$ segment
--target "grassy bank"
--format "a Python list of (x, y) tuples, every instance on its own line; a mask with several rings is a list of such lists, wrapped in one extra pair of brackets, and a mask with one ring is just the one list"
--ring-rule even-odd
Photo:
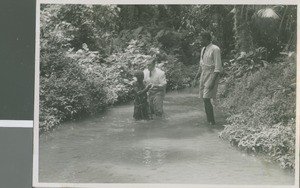
[(277, 59), (275, 62), (266, 64), (256, 71), (245, 74), (239, 77), (229, 73), (224, 80), (224, 84), (219, 93), (220, 102), (221, 106), (227, 115), (227, 124), (224, 129), (220, 134), (221, 138), (228, 141), (233, 145), (246, 152), (261, 153), (267, 154), (267, 159), (277, 162), (284, 168), (295, 168), (295, 130), (296, 125), (295, 121), (296, 103), (296, 59), (295, 54), (291, 56)]

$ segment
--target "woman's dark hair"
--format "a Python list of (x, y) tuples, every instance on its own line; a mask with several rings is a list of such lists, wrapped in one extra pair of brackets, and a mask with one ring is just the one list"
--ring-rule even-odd
[(144, 79), (144, 75), (143, 71), (135, 71), (133, 75), (139, 80), (143, 80)]
[(206, 31), (205, 31), (201, 33), (201, 37), (204, 38), (205, 38), (210, 41), (212, 40), (212, 37), (210, 32)]

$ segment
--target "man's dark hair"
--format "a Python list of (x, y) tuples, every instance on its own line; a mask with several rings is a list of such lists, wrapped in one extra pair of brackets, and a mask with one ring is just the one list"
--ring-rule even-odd
[(211, 32), (205, 31), (201, 33), (201, 37), (204, 38), (205, 38), (210, 41), (212, 40), (212, 37), (210, 33)]

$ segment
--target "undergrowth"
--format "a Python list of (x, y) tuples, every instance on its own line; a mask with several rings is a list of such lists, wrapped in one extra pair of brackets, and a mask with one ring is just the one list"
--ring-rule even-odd
[(227, 122), (224, 129), (220, 134), (221, 138), (228, 141), (233, 145), (246, 152), (263, 153), (271, 160), (279, 163), (284, 168), (295, 168), (295, 129), (296, 124), (295, 120), (296, 104), (296, 57), (293, 55), (289, 57), (276, 59), (276, 62), (266, 64), (254, 73), (246, 74), (239, 78), (232, 76), (226, 77), (219, 94), (220, 102), (221, 106), (228, 115)]

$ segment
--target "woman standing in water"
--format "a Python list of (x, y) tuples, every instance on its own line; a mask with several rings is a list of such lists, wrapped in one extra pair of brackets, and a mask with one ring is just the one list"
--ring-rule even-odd
[(135, 120), (148, 120), (149, 118), (149, 107), (147, 97), (147, 92), (150, 88), (151, 86), (150, 84), (146, 86), (145, 85), (143, 81), (144, 79), (144, 75), (143, 71), (137, 71), (134, 73), (134, 77), (135, 81), (133, 84), (134, 102), (134, 112), (133, 116)]

